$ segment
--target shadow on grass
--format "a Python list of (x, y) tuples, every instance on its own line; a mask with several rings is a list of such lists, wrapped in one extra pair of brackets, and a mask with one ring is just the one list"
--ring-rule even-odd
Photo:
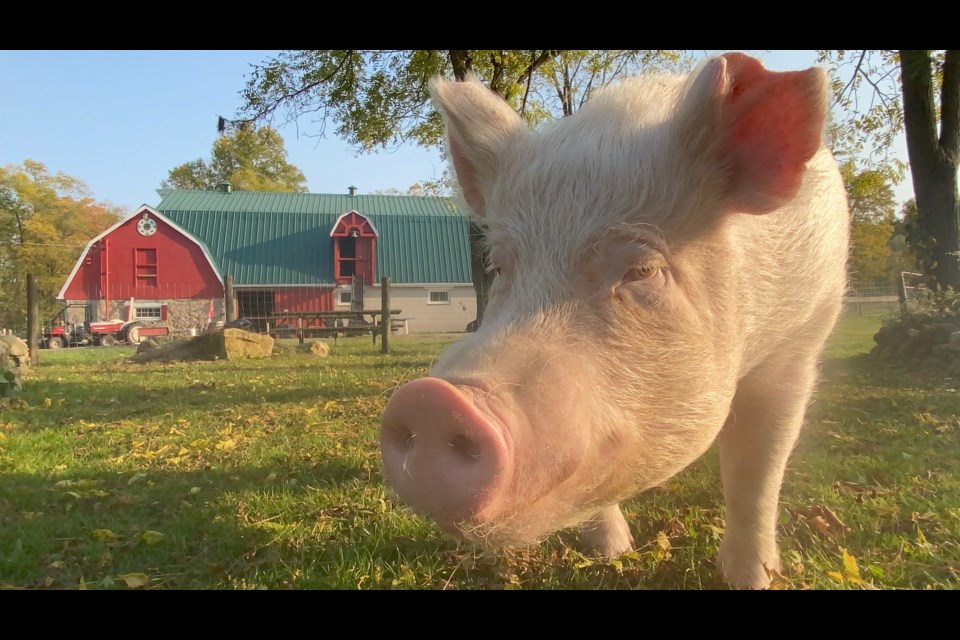
[[(362, 537), (346, 535), (364, 509), (349, 496), (359, 487), (379, 485), (362, 469), (334, 462), (281, 472), (270, 468), (187, 471), (155, 470), (77, 474), (64, 478), (19, 473), (0, 475), (0, 585), (31, 588), (78, 588), (82, 580), (90, 588), (123, 587), (122, 575), (139, 572), (149, 576), (149, 587), (192, 589), (302, 586), (297, 581), (323, 588), (342, 586), (322, 575), (303, 575), (346, 554), (378, 555), (379, 549), (364, 546)], [(311, 557), (297, 568), (297, 556)], [(389, 545), (401, 549), (399, 537)], [(410, 542), (422, 554), (424, 545)]]

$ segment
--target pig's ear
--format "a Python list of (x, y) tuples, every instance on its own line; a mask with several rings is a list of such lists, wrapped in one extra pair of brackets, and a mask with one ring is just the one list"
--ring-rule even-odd
[(464, 82), (446, 81), (438, 78), (431, 83), (430, 89), (434, 104), (444, 119), (447, 134), (448, 148), (464, 198), (475, 214), (481, 217), (485, 215), (485, 193), (496, 177), (503, 152), (513, 141), (529, 132), (521, 119), (505, 101), (488, 89), (476, 78), (470, 77)]
[(717, 124), (719, 165), (727, 167), (730, 173), (725, 188), (726, 210), (757, 214), (769, 213), (792, 199), (800, 189), (807, 163), (821, 146), (827, 109), (827, 84), (824, 70), (816, 68), (793, 72), (772, 72), (765, 69), (760, 61), (740, 53), (730, 53), (711, 60), (704, 66), (691, 87), (690, 98), (713, 111), (712, 120)]

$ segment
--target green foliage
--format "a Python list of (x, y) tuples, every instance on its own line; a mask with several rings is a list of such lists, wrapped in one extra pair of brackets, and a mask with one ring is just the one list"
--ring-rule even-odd
[(283, 139), (277, 131), (269, 127), (255, 129), (243, 127), (237, 129), (230, 134), (218, 137), (213, 145), (210, 162), (200, 159), (180, 165), (171, 170), (167, 179), (161, 185), (168, 188), (214, 190), (222, 182), (229, 182), (236, 191), (306, 192), (306, 178), (298, 168), (288, 162)]
[[(722, 588), (714, 560), (724, 525), (717, 457), (713, 452), (665, 484), (623, 504), (638, 548), (615, 559), (601, 558), (582, 549), (574, 530), (551, 535), (539, 546), (488, 551), (458, 544), (396, 501), (382, 480), (377, 439), (380, 413), (396, 385), (423, 374), (450, 340), (410, 336), (392, 341), (393, 354), (386, 357), (364, 340), (340, 340), (327, 359), (310, 358), (291, 348), (268, 360), (132, 365), (123, 361), (133, 348), (49, 351), (24, 388), (22, 407), (0, 413), (0, 588), (105, 589), (632, 589)], [(956, 506), (960, 503), (960, 400), (951, 382), (934, 375), (890, 370), (866, 358), (879, 317), (846, 317), (829, 348), (822, 384), (786, 476), (779, 527), (784, 567), (773, 588), (812, 589), (955, 589), (960, 587), (960, 522)]]
[(902, 178), (906, 165), (891, 155), (895, 138), (903, 129), (904, 123), (902, 102), (900, 98), (899, 55), (896, 50), (818, 50), (819, 61), (830, 64), (833, 78), (833, 91), (836, 103), (846, 115), (845, 119), (832, 128), (832, 142), (834, 155), (846, 161), (864, 158), (897, 181)]
[(847, 194), (851, 217), (851, 238), (850, 269), (851, 279), (858, 282), (888, 282), (896, 280), (890, 272), (892, 253), (889, 242), (894, 233), (895, 203), (893, 192), (888, 176), (884, 172), (874, 169), (858, 171), (854, 163), (848, 162), (841, 165), (841, 172)]
[(233, 124), (241, 126), (270, 121), (278, 116), (288, 122), (307, 114), (318, 114), (318, 135), (324, 135), (328, 121), (335, 125), (335, 134), (366, 152), (408, 140), (422, 146), (436, 146), (442, 141), (443, 123), (429, 101), (428, 85), (435, 76), (463, 78), (471, 72), (505, 100), (531, 124), (571, 113), (592, 90), (627, 72), (635, 72), (644, 67), (673, 68), (683, 66), (688, 60), (677, 51), (463, 50), (288, 50), (254, 68), (243, 91), (244, 105)]
[(0, 167), (0, 326), (22, 330), (26, 328), (26, 274), (35, 274), (40, 302), (41, 320), (51, 316), (59, 306), (55, 298), (87, 242), (119, 219), (123, 212), (107, 203), (99, 203), (90, 197), (88, 188), (79, 180), (59, 172), (52, 176), (43, 163), (27, 159), (23, 164)]

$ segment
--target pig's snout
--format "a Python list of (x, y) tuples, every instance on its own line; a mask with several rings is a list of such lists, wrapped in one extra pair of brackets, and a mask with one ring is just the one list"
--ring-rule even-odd
[(493, 516), (499, 496), (510, 475), (512, 456), (502, 422), (479, 407), (486, 407), (486, 391), (466, 385), (461, 389), (441, 379), (428, 377), (405, 384), (395, 392), (384, 412), (381, 428), (381, 447), (385, 476), (401, 499), (417, 511), (434, 518), (447, 529), (464, 520), (484, 520)]

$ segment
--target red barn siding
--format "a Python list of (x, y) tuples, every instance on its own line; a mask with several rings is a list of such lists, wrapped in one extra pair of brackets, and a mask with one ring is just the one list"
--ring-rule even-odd
[[(159, 229), (152, 236), (144, 237), (137, 232), (136, 227), (141, 215), (132, 217), (93, 245), (84, 257), (77, 272), (64, 293), (64, 300), (101, 300), (105, 297), (111, 300), (135, 298), (139, 300), (149, 300), (223, 297), (223, 286), (200, 247), (192, 240), (156, 216), (151, 216), (157, 223)], [(137, 266), (138, 249), (141, 265)], [(155, 255), (155, 265), (149, 257)]]
[(334, 310), (333, 288), (322, 288), (310, 287), (308, 288), (279, 288), (275, 290), (275, 311), (287, 313), (329, 311)]

